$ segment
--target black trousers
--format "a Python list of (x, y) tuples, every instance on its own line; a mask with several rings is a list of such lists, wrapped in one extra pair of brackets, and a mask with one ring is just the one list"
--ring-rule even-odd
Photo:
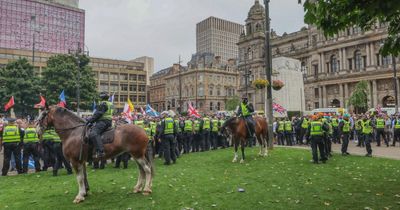
[(59, 142), (54, 142), (53, 145), (53, 151), (55, 155), (55, 163), (53, 169), (53, 175), (57, 175), (59, 169), (61, 168), (62, 164), (63, 164), (66, 170), (70, 173), (72, 173), (72, 171), (71, 167), (70, 162), (66, 160), (62, 150), (62, 144)]
[(388, 139), (384, 130), (384, 128), (378, 128), (380, 129), (376, 129), (376, 134), (377, 146), (380, 146), (381, 144), (381, 136), (382, 136), (386, 145), (388, 145), (389, 144)]
[(286, 143), (287, 146), (292, 146), (293, 144), (292, 145), (293, 141), (293, 135), (292, 131), (285, 131), (285, 135)]
[(356, 130), (356, 134), (357, 136), (358, 142), (357, 146), (363, 147), (365, 146), (364, 139), (363, 135), (362, 130)]
[(125, 170), (128, 166), (128, 162), (130, 158), (130, 154), (126, 152), (124, 153), (123, 153), (117, 156), (116, 159), (115, 164), (115, 168), (120, 168), (120, 164), (122, 160), (123, 163), (123, 167)]
[(190, 151), (191, 150), (193, 137), (192, 132), (185, 132), (184, 134), (183, 145), (184, 149), (184, 153), (189, 153)]
[(343, 140), (341, 150), (342, 154), (348, 153), (347, 152), (349, 141), (350, 133), (343, 133), (343, 138), (342, 138)]
[(164, 153), (165, 163), (169, 164), (171, 163), (171, 159), (174, 163), (176, 160), (175, 146), (176, 147), (175, 139), (174, 135), (164, 135), (162, 139), (162, 145)]
[(395, 146), (396, 142), (399, 141), (400, 141), (400, 129), (394, 129), (394, 133), (392, 146)]
[(364, 138), (364, 142), (366, 147), (366, 150), (368, 154), (372, 154), (372, 152), (371, 143), (373, 138), (373, 134), (372, 133), (370, 134), (363, 134)]
[(340, 144), (341, 143), (339, 134), (339, 130), (338, 127), (333, 127), (333, 134), (332, 139), (333, 137), (333, 141), (336, 145), (336, 143)]
[(192, 152), (198, 152), (200, 151), (200, 147), (202, 140), (203, 136), (200, 132), (196, 132), (193, 136)]
[(302, 132), (300, 128), (296, 129), (295, 128), (296, 142), (298, 145), (302, 144)]
[(326, 157), (328, 157), (328, 155), (331, 155), (332, 149), (332, 142), (331, 138), (332, 138), (330, 134), (325, 134), (323, 137), (325, 152)]
[(104, 133), (108, 128), (112, 126), (112, 121), (110, 120), (99, 120), (101, 121), (97, 121), (92, 128), (89, 135), (90, 140), (93, 141), (94, 145), (95, 145), (97, 150), (100, 151), (104, 151), (104, 148), (101, 137), (102, 133)]
[(285, 133), (283, 131), (279, 131), (277, 134), (278, 138), (278, 145), (285, 145), (284, 143), (285, 139), (284, 141), (285, 137)]
[(48, 167), (53, 167), (55, 163), (55, 156), (53, 148), (53, 143), (55, 142), (49, 141), (44, 141), (42, 144), (43, 149), (43, 153), (42, 158), (44, 163), (43, 168), (44, 172), (45, 170), (46, 172)]
[(19, 144), (20, 143), (3, 143), (4, 149), (4, 155), (2, 172), (2, 176), (6, 176), (8, 172), (10, 166), (11, 156), (13, 154), (15, 159), (16, 167), (18, 174), (22, 173), (21, 160), (21, 148)]
[(211, 148), (215, 150), (216, 149), (218, 148), (218, 132), (211, 132)]
[(26, 173), (28, 172), (28, 169), (29, 157), (32, 156), (35, 166), (35, 171), (38, 172), (40, 171), (40, 156), (38, 148), (39, 144), (40, 143), (36, 143), (30, 142), (29, 143), (25, 143), (23, 147), (23, 172)]
[(314, 162), (318, 162), (318, 149), (320, 153), (320, 158), (322, 161), (326, 161), (327, 160), (325, 152), (324, 140), (323, 136), (311, 136), (311, 142), (312, 154), (313, 160)]
[(202, 151), (206, 151), (210, 150), (210, 134), (209, 130), (203, 130), (202, 133), (203, 136), (201, 146)]

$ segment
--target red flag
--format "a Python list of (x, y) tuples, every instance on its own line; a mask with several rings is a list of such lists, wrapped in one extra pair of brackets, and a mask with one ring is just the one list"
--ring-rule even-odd
[(34, 105), (34, 108), (41, 108), (45, 107), (46, 101), (44, 97), (40, 95), (40, 102), (39, 103)]
[(14, 104), (14, 97), (12, 96), (9, 101), (5, 106), (5, 111), (6, 111), (14, 106), (15, 102)]
[(66, 107), (66, 103), (64, 101), (60, 101), (57, 105), (57, 106), (65, 108)]
[(199, 115), (197, 111), (191, 104), (190, 102), (189, 105), (188, 114), (191, 116), (200, 117), (200, 113)]

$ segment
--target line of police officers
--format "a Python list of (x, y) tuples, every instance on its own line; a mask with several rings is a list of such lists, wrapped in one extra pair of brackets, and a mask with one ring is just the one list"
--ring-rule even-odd
[[(10, 162), (13, 154), (16, 168), (18, 174), (27, 173), (28, 171), (29, 158), (32, 157), (34, 163), (35, 171), (38, 172), (42, 170), (46, 171), (48, 167), (53, 167), (53, 176), (58, 176), (58, 171), (63, 165), (67, 170), (68, 174), (72, 174), (72, 170), (69, 162), (65, 159), (62, 150), (61, 141), (55, 130), (47, 130), (43, 135), (43, 142), (40, 142), (34, 125), (30, 125), (25, 129), (16, 124), (15, 119), (10, 118), (7, 125), (5, 125), (2, 131), (1, 138), (2, 145), (4, 148), (4, 155), (2, 172), (2, 176), (6, 176), (10, 168)], [(41, 168), (40, 160), (43, 160), (43, 168)], [(22, 155), (22, 161), (20, 160)]]

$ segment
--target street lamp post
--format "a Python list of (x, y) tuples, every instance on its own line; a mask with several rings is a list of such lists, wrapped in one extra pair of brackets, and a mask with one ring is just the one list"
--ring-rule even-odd
[[(266, 20), (265, 29), (265, 70), (267, 79), (271, 84), (272, 72), (272, 52), (270, 44), (270, 27), (269, 8), (269, 4), (270, 0), (264, 0), (265, 10), (265, 22)], [(268, 85), (267, 88), (267, 101), (266, 99), (267, 107), (266, 113), (268, 125), (268, 148), (273, 148), (273, 142), (272, 144), (273, 136), (273, 122), (272, 101), (272, 89), (271, 85)]]

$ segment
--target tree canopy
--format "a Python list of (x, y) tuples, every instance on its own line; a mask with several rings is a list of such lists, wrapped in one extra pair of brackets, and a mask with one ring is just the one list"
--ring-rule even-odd
[(57, 104), (59, 101), (59, 96), (62, 90), (64, 90), (67, 104), (77, 104), (78, 74), (79, 70), (81, 74), (80, 79), (80, 100), (81, 102), (80, 107), (84, 109), (90, 109), (93, 101), (97, 96), (96, 84), (93, 76), (92, 68), (88, 65), (90, 61), (88, 57), (83, 55), (78, 56), (80, 62), (78, 67), (77, 57), (70, 55), (57, 55), (50, 57), (47, 63), (47, 68), (42, 73), (42, 78), (41, 82), (45, 93), (46, 98), (49, 104)]
[(237, 107), (238, 105), (239, 107), (241, 100), (240, 102), (240, 98), (237, 96), (235, 96), (227, 100), (225, 107), (226, 110), (231, 111), (235, 110)]
[(361, 81), (359, 82), (358, 82), (353, 93), (352, 94), (349, 99), (349, 105), (353, 105), (355, 109), (356, 113), (361, 113), (367, 111), (368, 107), (368, 94), (367, 96), (368, 90), (368, 83), (365, 81)]
[(400, 52), (400, 5), (399, 0), (306, 0), (304, 4), (305, 14), (305, 23), (317, 26), (318, 29), (322, 29), (326, 36), (332, 36), (340, 31), (347, 29), (348, 27), (357, 26), (366, 31), (372, 29), (377, 22), (388, 24), (388, 37), (385, 41), (384, 45), (381, 50), (381, 53), (385, 56), (391, 54), (397, 56)]
[(32, 65), (24, 57), (19, 59), (8, 63), (5, 67), (0, 69), (0, 101), (2, 105), (6, 104), (13, 95), (15, 103), (14, 109), (17, 114), (30, 114), (34, 113), (34, 105), (40, 101), (39, 96), (40, 93), (39, 78), (35, 73)]

